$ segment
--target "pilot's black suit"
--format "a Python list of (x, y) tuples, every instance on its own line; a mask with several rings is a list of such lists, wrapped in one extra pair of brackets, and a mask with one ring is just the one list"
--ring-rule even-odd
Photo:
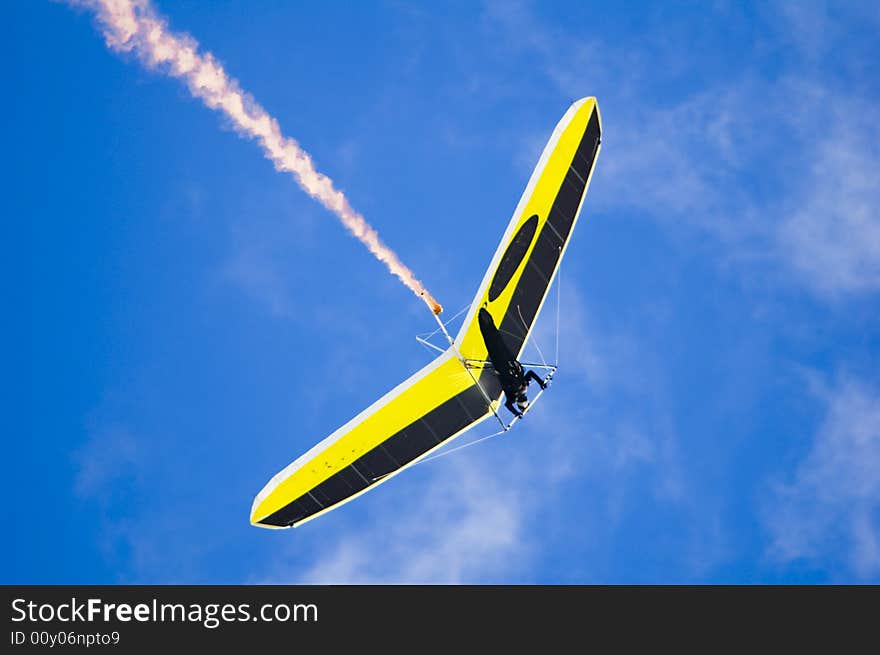
[(489, 359), (498, 377), (506, 397), (505, 406), (515, 415), (521, 417), (528, 404), (526, 393), (530, 380), (536, 381), (542, 389), (546, 386), (541, 378), (530, 369), (527, 373), (511, 352), (505, 343), (490, 314), (485, 308), (480, 308), (478, 320), (481, 332), (487, 348)]

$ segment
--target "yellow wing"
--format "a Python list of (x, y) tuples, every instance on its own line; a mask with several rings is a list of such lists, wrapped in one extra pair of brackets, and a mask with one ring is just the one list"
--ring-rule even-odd
[(512, 353), (518, 355), (524, 346), (558, 268), (583, 201), (599, 148), (601, 126), (595, 98), (587, 98), (574, 104), (557, 125), (517, 207), (455, 341), (455, 345), (274, 476), (253, 501), (251, 523), (262, 527), (281, 528), (299, 525), (354, 498), (397, 473), (491, 415), (502, 393), (492, 369), (468, 371), (458, 357), (483, 361), (488, 354), (475, 318), (480, 307), (488, 309)]
[(486, 349), (476, 319), (480, 306), (488, 310), (511, 352), (518, 357), (524, 346), (552, 283), (578, 217), (600, 147), (601, 135), (601, 122), (595, 98), (586, 98), (573, 104), (557, 125), (529, 181), (456, 339), (456, 345), (466, 359), (486, 359)]

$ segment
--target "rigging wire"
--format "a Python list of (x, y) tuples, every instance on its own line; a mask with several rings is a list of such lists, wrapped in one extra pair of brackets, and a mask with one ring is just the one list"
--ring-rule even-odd
[[(543, 365), (546, 366), (546, 361), (534, 335), (532, 337), (532, 342), (536, 349), (538, 353)], [(520, 310), (520, 306), (517, 304), (517, 311), (521, 321), (528, 335), (529, 329), (524, 319)]]
[(444, 451), (418, 461), (413, 466), (429, 462), (485, 441), (506, 433), (508, 430), (502, 430), (480, 438), (476, 440), (458, 446), (449, 450)]
[[(449, 319), (446, 321), (445, 325), (447, 326), (464, 313), (468, 308), (469, 310), (470, 305), (466, 305)], [(441, 331), (441, 327), (439, 327), (433, 331), (427, 334), (418, 335), (426, 340), (431, 338)]]
[[(486, 441), (507, 433), (513, 425), (506, 426), (490, 403), (490, 407), (504, 429), (491, 434), (441, 452), (415, 462), (412, 466), (427, 463)], [(557, 294), (555, 348), (555, 363), (553, 367), (547, 366), (546, 361), (534, 335), (533, 342), (544, 366), (556, 370), (558, 366), (560, 325), (561, 291), (561, 266), (556, 275)], [(518, 305), (517, 310), (521, 321), (527, 332), (529, 331)], [(447, 324), (452, 322), (468, 307), (466, 306), (448, 321)], [(472, 378), (486, 397), (485, 392), (471, 373)], [(436, 334), (442, 328), (439, 328), (432, 333), (427, 338)]]
[(561, 289), (561, 265), (557, 272), (556, 282), (557, 288), (556, 326), (555, 351), (555, 363), (558, 367), (559, 359), (559, 346), (560, 324)]

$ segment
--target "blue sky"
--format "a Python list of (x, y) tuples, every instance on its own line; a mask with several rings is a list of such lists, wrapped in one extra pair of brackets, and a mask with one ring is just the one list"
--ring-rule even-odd
[[(880, 582), (880, 174), (878, 9), (870, 3), (713, 3), (312, 3), (158, 2), (174, 30), (192, 34), (305, 148), (452, 313), (470, 301), (549, 133), (573, 99), (595, 94), (603, 114), (603, 150), (562, 273), (561, 368), (553, 388), (523, 425), (506, 437), (414, 469), (301, 529), (270, 533), (247, 524), (251, 499), (273, 474), (430, 359), (412, 336), (432, 328), (426, 309), (308, 196), (178, 83), (108, 50), (88, 13), (50, 2), (9, 3), (4, 10), (4, 219), (8, 426), (5, 431), (3, 583), (235, 583), (272, 582), (729, 583)], [(553, 342), (553, 312), (546, 312), (537, 343)]]

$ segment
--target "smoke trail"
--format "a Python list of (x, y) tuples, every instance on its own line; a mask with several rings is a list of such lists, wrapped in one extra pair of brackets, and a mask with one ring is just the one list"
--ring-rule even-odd
[(436, 315), (443, 309), (417, 278), (381, 240), (375, 230), (352, 208), (344, 194), (336, 188), (327, 176), (317, 171), (311, 158), (295, 140), (283, 135), (276, 120), (239, 87), (210, 53), (197, 53), (198, 45), (191, 36), (169, 33), (166, 21), (155, 12), (148, 0), (67, 0), (70, 4), (84, 6), (94, 11), (108, 46), (117, 51), (133, 52), (149, 67), (161, 67), (168, 75), (184, 80), (192, 94), (209, 107), (225, 114), (241, 133), (256, 140), (277, 170), (291, 173), (302, 189), (336, 215), (344, 225), (378, 259), (411, 290), (425, 301)]

